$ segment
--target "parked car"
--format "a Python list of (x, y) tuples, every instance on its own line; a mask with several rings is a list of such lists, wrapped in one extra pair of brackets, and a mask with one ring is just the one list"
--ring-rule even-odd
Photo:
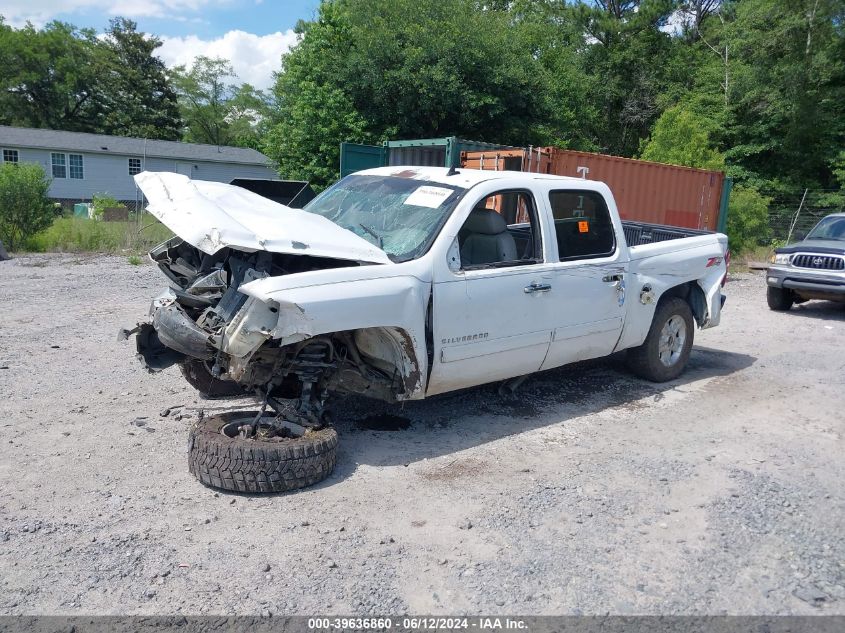
[(767, 275), (767, 301), (771, 310), (784, 311), (789, 310), (793, 304), (815, 299), (845, 302), (845, 212), (825, 216), (802, 240), (784, 247), (777, 248), (771, 257)]
[(190, 471), (208, 486), (237, 491), (281, 491), (312, 484), (327, 476), (334, 466), (337, 438), (326, 403), (329, 395), (358, 394), (391, 402), (414, 400), (495, 381), (517, 380), (530, 373), (625, 350), (631, 370), (650, 381), (669, 381), (681, 375), (689, 357), (695, 329), (718, 326), (724, 298), (726, 235), (621, 221), (610, 189), (601, 182), (531, 173), (423, 167), (387, 167), (353, 173), (326, 190), (301, 210), (290, 209), (242, 189), (168, 173), (141, 173), (135, 178), (149, 201), (148, 210), (177, 235), (149, 253), (172, 284), (152, 302), (148, 319), (122, 335), (136, 334), (138, 356), (153, 373), (178, 364), (189, 382), (209, 395), (256, 394), (261, 410), (204, 418), (190, 435)]

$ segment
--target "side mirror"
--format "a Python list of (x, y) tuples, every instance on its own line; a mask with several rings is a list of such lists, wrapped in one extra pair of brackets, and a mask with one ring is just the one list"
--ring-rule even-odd
[(797, 230), (799, 231), (794, 231), (793, 236), (794, 240), (797, 241), (803, 241), (806, 237), (807, 234), (806, 231)]

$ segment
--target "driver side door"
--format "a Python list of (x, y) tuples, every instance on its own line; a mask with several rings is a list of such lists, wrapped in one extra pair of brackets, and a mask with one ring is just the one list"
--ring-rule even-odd
[[(528, 190), (500, 190), (484, 196), (477, 200), (449, 255), (454, 262), (447, 274), (433, 283), (432, 321), (434, 356), (427, 396), (536, 372), (543, 363), (551, 338), (551, 326), (547, 319), (536, 318), (546, 300), (552, 273), (544, 258), (539, 210), (534, 194)], [(496, 252), (496, 244), (502, 254), (498, 256), (480, 256), (475, 253)], [(473, 220), (484, 216), (489, 220), (473, 224)], [(498, 218), (488, 215), (494, 212), (502, 217)]]

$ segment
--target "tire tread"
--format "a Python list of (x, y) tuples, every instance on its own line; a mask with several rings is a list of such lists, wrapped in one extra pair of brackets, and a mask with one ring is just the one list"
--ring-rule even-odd
[(331, 428), (309, 431), (304, 436), (276, 443), (227, 437), (220, 432), (223, 426), (237, 418), (255, 416), (258, 412), (231, 412), (203, 419), (191, 431), (189, 458), (189, 471), (203, 484), (211, 487), (234, 492), (261, 493), (284, 492), (315, 484), (324, 479), (331, 473), (336, 463), (337, 433)]

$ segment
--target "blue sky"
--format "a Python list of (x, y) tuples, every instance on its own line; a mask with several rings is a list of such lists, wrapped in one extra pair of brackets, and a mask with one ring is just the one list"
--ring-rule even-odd
[(168, 65), (187, 64), (197, 55), (226, 57), (231, 60), (240, 81), (246, 81), (265, 89), (272, 83), (272, 72), (278, 69), (280, 56), (296, 42), (292, 29), (299, 19), (311, 19), (315, 14), (320, 0), (16, 0), (0, 0), (0, 12), (11, 26), (20, 27), (29, 20), (38, 27), (55, 18), (82, 27), (92, 27), (102, 31), (112, 16), (124, 16), (135, 20), (141, 30), (159, 36), (164, 42), (159, 54)]

